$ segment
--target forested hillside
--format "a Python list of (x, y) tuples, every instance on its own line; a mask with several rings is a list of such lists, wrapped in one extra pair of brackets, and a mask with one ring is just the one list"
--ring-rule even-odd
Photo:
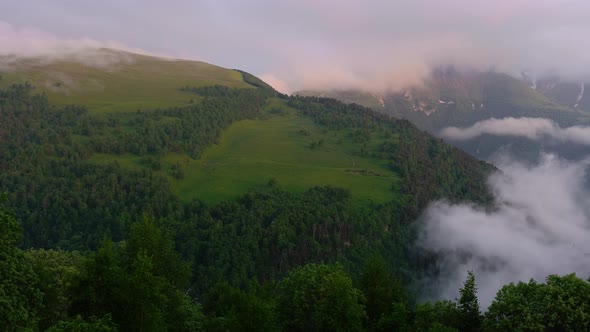
[[(75, 249), (96, 248), (103, 236), (107, 235), (118, 241), (124, 237), (132, 220), (145, 213), (161, 218), (180, 213), (182, 204), (169, 190), (169, 179), (182, 178), (183, 166), (177, 163), (167, 164), (163, 161), (169, 153), (181, 153), (198, 159), (206, 147), (218, 141), (223, 129), (233, 122), (259, 116), (270, 97), (268, 90), (234, 89), (220, 87), (187, 89), (206, 97), (200, 103), (182, 108), (177, 107), (146, 112), (117, 113), (106, 116), (91, 115), (79, 105), (56, 108), (49, 105), (45, 96), (33, 94), (30, 85), (16, 85), (1, 92), (2, 121), (2, 152), (0, 184), (9, 196), (16, 213), (24, 221), (24, 246)], [(485, 200), (486, 194), (483, 178), (489, 167), (417, 130), (407, 122), (388, 119), (367, 109), (350, 107), (332, 100), (291, 99), (288, 104), (300, 110), (302, 117), (310, 117), (326, 130), (349, 131), (354, 143), (352, 153), (386, 160), (402, 180), (399, 188), (392, 188), (390, 201), (401, 206), (400, 211), (413, 211), (407, 222), (432, 198), (469, 199)], [(135, 155), (141, 157), (142, 168), (127, 167), (115, 161), (105, 165), (88, 162), (96, 153), (116, 155)], [(375, 142), (369, 140), (370, 135), (386, 137)], [(268, 181), (274, 176), (268, 173)]]
[[(483, 180), (493, 168), (415, 128), (410, 122), (397, 120), (356, 105), (349, 106), (332, 99), (279, 96), (266, 86), (241, 90), (222, 86), (178, 88), (200, 100), (188, 106), (101, 115), (91, 113), (81, 106), (52, 107), (44, 95), (35, 94), (32, 85), (22, 84), (0, 90), (0, 189), (6, 193), (2, 209), (3, 295), (2, 320), (9, 330), (31, 329), (76, 330), (245, 330), (323, 330), (340, 325), (342, 329), (378, 329), (397, 326), (420, 331), (419, 324), (456, 326), (445, 315), (465, 315), (454, 303), (435, 304), (443, 317), (419, 322), (413, 308), (415, 294), (408, 291), (417, 270), (427, 268), (432, 257), (423, 257), (411, 248), (415, 235), (413, 222), (429, 201), (440, 198), (458, 201), (491, 202)], [(169, 155), (182, 155), (197, 161), (222, 137), (225, 128), (241, 121), (266, 121), (283, 117), (305, 119), (322, 130), (297, 134), (309, 151), (343, 149), (355, 160), (382, 161), (397, 180), (392, 181), (387, 201), (355, 204), (355, 187), (311, 186), (303, 191), (285, 189), (270, 170), (266, 183), (242, 192), (236, 199), (206, 203), (197, 199), (180, 199), (171, 189), (173, 182), (184, 180), (184, 164), (169, 162)], [(326, 294), (316, 303), (297, 303), (296, 290), (313, 291), (308, 284)], [(350, 168), (343, 172), (349, 176), (384, 177), (370, 170)], [(107, 156), (110, 162), (96, 163), (96, 155)], [(337, 312), (346, 312), (347, 320), (336, 319)], [(137, 163), (123, 163), (133, 157)], [(311, 316), (309, 310), (323, 312)], [(301, 306), (294, 313), (291, 306)]]

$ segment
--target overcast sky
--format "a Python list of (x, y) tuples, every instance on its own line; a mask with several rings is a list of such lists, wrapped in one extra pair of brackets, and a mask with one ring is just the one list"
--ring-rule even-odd
[(0, 52), (29, 49), (35, 44), (47, 45), (47, 39), (105, 43), (162, 55), (203, 60), (227, 67), (243, 69), (264, 77), (276, 85), (285, 84), (289, 89), (335, 87), (364, 87), (370, 90), (390, 89), (418, 81), (435, 65), (446, 64), (491, 68), (510, 72), (526, 69), (540, 73), (554, 71), (575, 79), (590, 76), (590, 41), (590, 2), (583, 0), (447, 0), (358, 0), (206, 0), (184, 1), (114, 0), (92, 1), (68, 0), (0, 1)]

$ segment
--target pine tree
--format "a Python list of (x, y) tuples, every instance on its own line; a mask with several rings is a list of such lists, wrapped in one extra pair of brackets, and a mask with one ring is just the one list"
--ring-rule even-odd
[(461, 317), (461, 331), (469, 332), (480, 331), (482, 319), (477, 297), (477, 286), (475, 282), (475, 276), (473, 271), (468, 271), (467, 278), (460, 290), (460, 297), (458, 300), (458, 305)]

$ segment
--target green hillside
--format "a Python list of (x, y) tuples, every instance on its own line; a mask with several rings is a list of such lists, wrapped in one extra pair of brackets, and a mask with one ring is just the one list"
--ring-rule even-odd
[[(353, 193), (353, 199), (383, 203), (391, 201), (394, 186), (397, 182), (397, 176), (387, 167), (387, 163), (382, 160), (352, 156), (348, 151), (352, 151), (350, 146), (339, 141), (346, 138), (346, 133), (341, 133), (340, 137), (331, 133), (325, 133), (309, 119), (298, 117), (292, 113), (286, 116), (273, 115), (265, 119), (246, 120), (232, 125), (224, 133), (219, 144), (207, 150), (201, 159), (186, 166), (185, 181), (173, 181), (173, 190), (178, 192), (181, 197), (199, 197), (207, 201), (215, 201), (235, 198), (244, 192), (271, 179), (277, 180), (279, 184), (287, 190), (299, 192), (318, 185), (330, 185), (347, 189)], [(320, 141), (324, 142), (313, 150), (310, 145)], [(300, 134), (301, 130), (309, 132), (309, 136)], [(190, 183), (200, 183), (197, 188)]]
[[(355, 147), (347, 132), (329, 131), (314, 123), (311, 119), (297, 115), (297, 110), (289, 107), (282, 100), (274, 99), (257, 118), (245, 120), (232, 124), (222, 133), (219, 143), (205, 150), (200, 158), (196, 160), (185, 154), (172, 153), (161, 158), (164, 170), (180, 163), (184, 176), (178, 180), (165, 171), (160, 173), (169, 178), (172, 191), (185, 201), (197, 198), (209, 203), (213, 203), (229, 199), (234, 199), (251, 189), (266, 186), (269, 180), (274, 179), (282, 188), (295, 192), (300, 192), (317, 185), (331, 185), (351, 190), (355, 202), (366, 202), (385, 203), (395, 198), (398, 178), (390, 169), (386, 160), (357, 156)], [(146, 167), (142, 157), (133, 155), (96, 154), (89, 158), (91, 162), (106, 164), (116, 161), (124, 165), (136, 168)], [(372, 144), (379, 144), (382, 140), (373, 140)]]
[(65, 58), (61, 60), (49, 61), (42, 59), (14, 59), (6, 56), (0, 59), (0, 64), (5, 63), (10, 65), (0, 65), (0, 86), (5, 87), (11, 84), (28, 82), (34, 86), (37, 92), (45, 92), (51, 103), (58, 105), (67, 105), (72, 104), (83, 105), (93, 112), (108, 112), (131, 111), (189, 104), (190, 98), (185, 94), (180, 92), (177, 88), (188, 85), (193, 86), (213, 85), (217, 84), (234, 87), (249, 87), (244, 81), (240, 72), (197, 61), (167, 59), (107, 49), (102, 49), (90, 52), (87, 62), (96, 64), (89, 65), (74, 59)]
[[(9, 259), (0, 261), (7, 278), (0, 278), (0, 288), (8, 290), (0, 298), (12, 304), (2, 308), (8, 330), (106, 330), (192, 331), (197, 330), (289, 330), (277, 303), (292, 303), (289, 282), (299, 268), (305, 275), (319, 273), (317, 280), (334, 280), (338, 286), (329, 289), (352, 291), (357, 302), (365, 298), (353, 286), (349, 273), (369, 286), (374, 274), (388, 286), (383, 303), (411, 303), (406, 295), (417, 271), (431, 267), (434, 257), (415, 251), (416, 220), (431, 200), (442, 199), (488, 204), (492, 201), (484, 180), (495, 169), (417, 128), (412, 124), (358, 105), (347, 105), (335, 99), (281, 95), (252, 75), (187, 61), (188, 65), (203, 69), (174, 76), (169, 70), (170, 63), (149, 58), (162, 68), (145, 69), (141, 83), (127, 69), (141, 63), (127, 64), (113, 73), (72, 63), (67, 66), (105, 76), (100, 82), (114, 85), (102, 90), (69, 89), (69, 95), (21, 82), (25, 76), (16, 72), (3, 75), (0, 95), (0, 185), (0, 250)], [(361, 304), (354, 317), (356, 329), (377, 324), (381, 314), (394, 314), (388, 308), (366, 311)], [(31, 76), (53, 79), (60, 75), (30, 69)], [(377, 262), (377, 271), (367, 273), (366, 263)], [(376, 293), (364, 287), (369, 299)], [(335, 267), (315, 265), (338, 263)], [(116, 87), (128, 86), (128, 93)]]
[[(267, 87), (239, 89), (220, 85), (178, 88), (185, 98), (200, 100), (189, 105), (130, 112), (111, 112), (98, 115), (82, 106), (53, 107), (45, 96), (33, 95), (31, 85), (16, 85), (4, 91), (1, 153), (4, 172), (0, 174), (0, 186), (12, 195), (13, 201), (32, 233), (24, 239), (30, 243), (50, 245), (63, 240), (57, 225), (72, 217), (67, 209), (73, 209), (81, 222), (92, 220), (94, 227), (107, 228), (109, 223), (119, 224), (117, 212), (138, 213), (151, 200), (163, 195), (188, 203), (195, 199), (211, 204), (237, 198), (251, 190), (262, 190), (277, 185), (292, 193), (299, 193), (313, 187), (327, 185), (347, 189), (355, 207), (363, 209), (382, 204), (400, 204), (414, 216), (433, 198), (486, 200), (488, 196), (483, 179), (491, 168), (419, 130), (405, 121), (395, 120), (359, 106), (349, 106), (335, 100), (278, 96)], [(41, 204), (40, 209), (50, 208), (41, 218), (30, 205)], [(108, 183), (121, 180), (132, 181), (117, 189)], [(87, 246), (96, 240), (80, 239)], [(24, 113), (26, 105), (35, 105)], [(91, 236), (100, 236), (95, 230)], [(142, 184), (130, 185), (139, 180)]]
[[(387, 166), (387, 162), (351, 155), (352, 149), (345, 133), (328, 133), (310, 120), (299, 116), (282, 101), (275, 99), (258, 117), (233, 124), (222, 134), (218, 143), (206, 150), (198, 160), (186, 153), (171, 152), (157, 157), (163, 168), (158, 172), (170, 181), (171, 190), (185, 202), (197, 198), (210, 203), (234, 198), (273, 179), (286, 189), (299, 192), (317, 185), (334, 185), (353, 190), (355, 201), (384, 203), (391, 200), (397, 178)], [(120, 113), (116, 121), (127, 121), (130, 117), (127, 112), (198, 104), (203, 96), (180, 90), (184, 87), (216, 86), (271, 89), (268, 85), (247, 73), (222, 68), (202, 62), (164, 59), (112, 50), (100, 50), (97, 55), (111, 65), (92, 66), (69, 59), (51, 62), (32, 59), (13, 61), (12, 70), (3, 70), (1, 83), (4, 87), (14, 83), (29, 82), (37, 93), (45, 93), (50, 103), (58, 105), (82, 105), (92, 113), (100, 113), (108, 118), (109, 114)], [(115, 161), (125, 167), (136, 170), (147, 169), (146, 158), (133, 152), (122, 154), (94, 152), (88, 159), (90, 163), (106, 165)], [(172, 177), (170, 169), (177, 166), (182, 168), (183, 178)], [(128, 133), (138, 129), (132, 125), (123, 125), (121, 130)], [(114, 132), (93, 135), (108, 139)], [(90, 137), (78, 137), (79, 142), (86, 142)], [(316, 148), (309, 147), (321, 140), (322, 144)], [(281, 113), (272, 113), (278, 109)]]
[[(3, 70), (1, 83), (4, 87), (14, 83), (29, 82), (37, 93), (46, 93), (49, 103), (59, 106), (72, 104), (83, 106), (92, 114), (102, 114), (100, 120), (117, 124), (114, 130), (94, 130), (74, 137), (79, 143), (99, 146), (88, 158), (88, 164), (107, 165), (115, 162), (123, 167), (137, 171), (154, 171), (169, 181), (171, 191), (183, 201), (187, 202), (197, 198), (209, 204), (236, 198), (248, 191), (266, 185), (271, 179), (287, 190), (298, 193), (316, 185), (333, 185), (351, 190), (354, 203), (362, 205), (386, 203), (399, 196), (399, 177), (390, 167), (389, 160), (359, 154), (359, 144), (352, 141), (352, 129), (330, 130), (301, 115), (283, 100), (275, 98), (256, 116), (239, 117), (239, 123), (231, 121), (212, 147), (207, 143), (199, 147), (199, 152), (179, 151), (179, 147), (148, 152), (149, 148), (125, 147), (104, 147), (106, 141), (120, 141), (130, 139), (125, 135), (135, 135), (145, 123), (131, 123), (137, 110), (167, 109), (171, 107), (192, 107), (200, 104), (207, 92), (191, 93), (190, 89), (202, 87), (217, 86), (268, 90), (272, 88), (248, 73), (222, 68), (201, 62), (180, 60), (170, 60), (118, 51), (98, 50), (98, 57), (110, 65), (88, 65), (72, 59), (48, 62), (32, 59), (12, 61), (11, 70)], [(173, 126), (177, 120), (172, 116), (156, 116), (150, 122), (155, 126)], [(374, 136), (363, 143), (361, 149), (377, 148), (388, 140)], [(159, 166), (154, 169), (153, 161)]]

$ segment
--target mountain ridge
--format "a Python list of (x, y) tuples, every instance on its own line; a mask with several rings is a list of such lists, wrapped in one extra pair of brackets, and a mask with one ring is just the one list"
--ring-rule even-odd
[(547, 117), (563, 125), (570, 125), (590, 122), (588, 115), (554, 101), (544, 94), (530, 87), (527, 82), (502, 73), (494, 72), (460, 71), (451, 67), (433, 70), (430, 78), (425, 80), (422, 85), (380, 95), (358, 90), (322, 91), (301, 91), (302, 95), (317, 95), (336, 98), (348, 102), (357, 103), (396, 117), (408, 119), (421, 128), (437, 134), (440, 129), (449, 126), (468, 126), (480, 120), (510, 116), (517, 117), (527, 116), (538, 117)]
[(26, 58), (10, 56), (0, 56), (0, 78), (0, 87), (5, 87), (10, 84), (28, 82), (36, 87), (37, 91), (46, 94), (51, 102), (58, 105), (83, 104), (91, 111), (97, 113), (141, 110), (151, 108), (187, 105), (191, 99), (177, 89), (186, 85), (201, 86), (218, 84), (233, 87), (251, 87), (243, 78), (243, 72), (224, 68), (201, 61), (171, 59), (109, 49), (99, 49), (80, 53), (67, 54), (62, 56)]

